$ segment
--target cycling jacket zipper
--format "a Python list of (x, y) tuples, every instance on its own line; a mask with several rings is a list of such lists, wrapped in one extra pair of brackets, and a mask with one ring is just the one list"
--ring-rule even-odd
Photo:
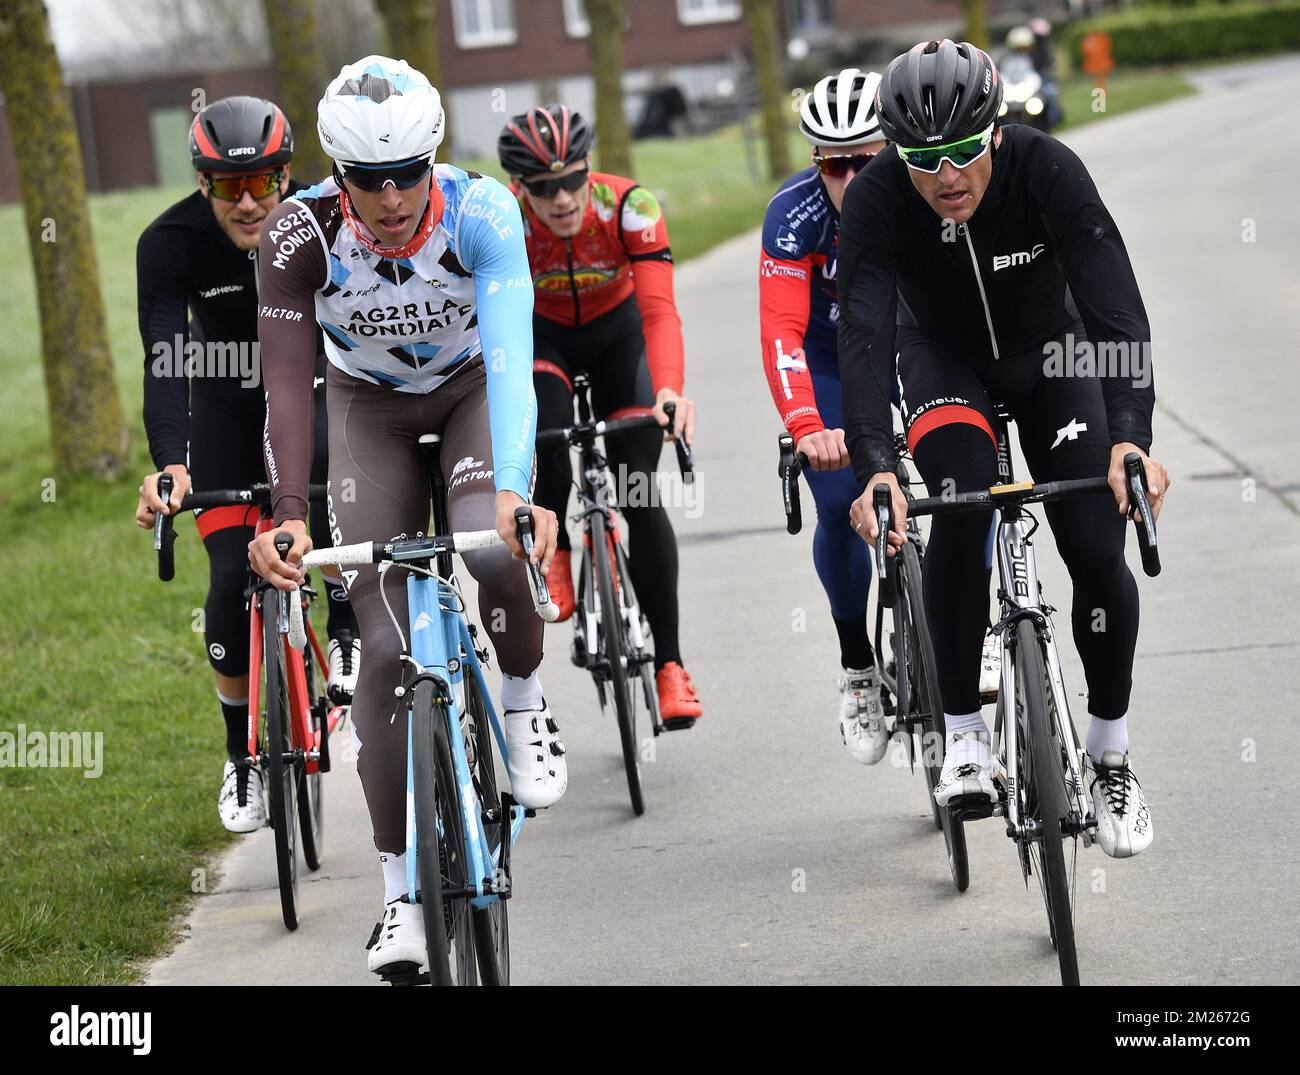
[(574, 267), (572, 243), (570, 239), (564, 239), (568, 264), (568, 272), (575, 313), (575, 325), (581, 325), (580, 306), (574, 271)]
[(972, 241), (971, 230), (969, 224), (963, 224), (962, 231), (965, 236), (982, 302), (986, 318), (994, 359), (1000, 359), (999, 350), (994, 330), (990, 309)]

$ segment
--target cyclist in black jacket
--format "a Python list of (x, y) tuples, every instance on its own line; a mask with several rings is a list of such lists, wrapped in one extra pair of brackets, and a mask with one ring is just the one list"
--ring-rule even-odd
[[(244, 487), (266, 480), (261, 440), (266, 411), (258, 339), (257, 255), (262, 222), (284, 196), (303, 188), (289, 179), (293, 134), (280, 108), (257, 97), (231, 97), (212, 103), (196, 116), (190, 132), (190, 150), (200, 189), (163, 212), (141, 235), (137, 249), (138, 314), (144, 350), (144, 420), (154, 466), (174, 476), (169, 512), (175, 512), (191, 487), (200, 491)], [(218, 804), (223, 825), (234, 832), (253, 831), (266, 821), (259, 773), (247, 753), (248, 613), (243, 593), (248, 575), (247, 550), (257, 512), (229, 506), (194, 513), (211, 567), (202, 626), (225, 723), (228, 754)], [(341, 582), (328, 580), (330, 687), (336, 701), (347, 702), (360, 652), (354, 618)], [(139, 526), (152, 527), (155, 512), (164, 509), (154, 472), (143, 480), (137, 512)], [(316, 481), (326, 480), (323, 368), (318, 370)], [(318, 546), (331, 543), (324, 512), (313, 512), (313, 537)]]
[[(973, 490), (996, 484), (995, 404), (1009, 407), (1032, 475), (1039, 481), (1108, 475), (1118, 505), (1091, 496), (1047, 505), (1044, 510), (1074, 585), (1072, 627), (1088, 685), (1087, 773), (1102, 849), (1117, 858), (1139, 853), (1152, 841), (1150, 813), (1128, 760), (1127, 713), (1138, 624), (1137, 585), (1124, 560), (1126, 497), (1121, 459), (1130, 450), (1143, 455), (1154, 509), (1170, 484), (1165, 468), (1149, 455), (1153, 401), (1148, 320), (1124, 244), (1082, 161), (1063, 144), (1026, 126), (997, 127), (1002, 88), (990, 57), (972, 45), (945, 40), (922, 43), (890, 63), (876, 102), (882, 129), (898, 151), (878, 155), (848, 187), (843, 204), (838, 272), (839, 346), (847, 444), (864, 493), (852, 506), (850, 520), (866, 541), (877, 535), (870, 490), (881, 481), (893, 487), (897, 528), (889, 543), (901, 547), (907, 505), (897, 487), (890, 401), (895, 354), (908, 447), (932, 494)], [(924, 586), (947, 725), (947, 755), (936, 797), (941, 804), (969, 796), (994, 796), (990, 735), (980, 712), (978, 681), (981, 644), (988, 613), (989, 573), (983, 554), (990, 516), (964, 513), (934, 518), (926, 560)]]

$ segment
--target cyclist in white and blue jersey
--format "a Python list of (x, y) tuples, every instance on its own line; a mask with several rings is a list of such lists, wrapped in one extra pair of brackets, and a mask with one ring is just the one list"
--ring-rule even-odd
[[(504, 677), (501, 691), (512, 793), (524, 805), (541, 809), (559, 800), (568, 782), (563, 747), (540, 684), (543, 624), (534, 612), (513, 517), (516, 507), (531, 500), (536, 407), (532, 378), (532, 282), (517, 201), (498, 181), (434, 161), (445, 121), (438, 91), (406, 62), (373, 55), (343, 68), (318, 104), (319, 135), (334, 164), (332, 177), (290, 199), (269, 219), (262, 233), (260, 331), (267, 398), (265, 457), (277, 528), (249, 545), (253, 567), (283, 589), (302, 581), (301, 555), (312, 547), (304, 524), (312, 431), (311, 380), (316, 324), (320, 325), (329, 362), (326, 387), (331, 452), (329, 509), (337, 545), (427, 531), (430, 506), (420, 435), (439, 432), (451, 530), (497, 529), (508, 546), (463, 557), (479, 588), (480, 612)], [(352, 702), (358, 765), (384, 874), (385, 909), (370, 946), (369, 966), (376, 974), (399, 962), (427, 962), (420, 909), (404, 900), (406, 725), (392, 720), (401, 676), (399, 637), (385, 607), (375, 566), (344, 572), (366, 653)], [(534, 506), (535, 560), (546, 571), (556, 550), (556, 515)], [(405, 587), (389, 584), (384, 592), (399, 624), (407, 622)], [(273, 550), (277, 532), (295, 539), (286, 563)]]

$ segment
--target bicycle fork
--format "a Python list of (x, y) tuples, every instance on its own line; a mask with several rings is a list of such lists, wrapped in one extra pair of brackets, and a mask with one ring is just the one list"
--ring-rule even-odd
[(999, 594), (1003, 612), (998, 628), (1002, 680), (998, 706), (999, 726), (1006, 748), (999, 753), (1005, 760), (1005, 815), (1007, 836), (1016, 840), (1037, 837), (1035, 821), (1021, 819), (1020, 794), (1022, 783), (1018, 760), (1017, 737), (1020, 731), (1016, 717), (1018, 708), (1013, 637), (1018, 621), (1031, 618), (1043, 643), (1047, 681), (1047, 693), (1052, 731), (1060, 744), (1069, 815), (1061, 824), (1064, 834), (1082, 836), (1087, 847), (1096, 822), (1088, 810), (1081, 771), (1082, 751), (1069, 712), (1049, 608), (1043, 601), (1031, 536), (1037, 524), (1020, 510), (1005, 511), (996, 535), (1000, 577), (1003, 584)]

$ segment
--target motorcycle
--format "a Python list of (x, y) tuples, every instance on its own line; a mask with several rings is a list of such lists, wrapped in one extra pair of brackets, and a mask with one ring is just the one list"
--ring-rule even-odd
[(1051, 103), (1042, 78), (1035, 68), (1029, 57), (1016, 55), (1006, 58), (999, 69), (1004, 85), (1004, 95), (998, 118), (1003, 123), (1023, 123), (1034, 127), (1046, 133), (1050, 132)]

